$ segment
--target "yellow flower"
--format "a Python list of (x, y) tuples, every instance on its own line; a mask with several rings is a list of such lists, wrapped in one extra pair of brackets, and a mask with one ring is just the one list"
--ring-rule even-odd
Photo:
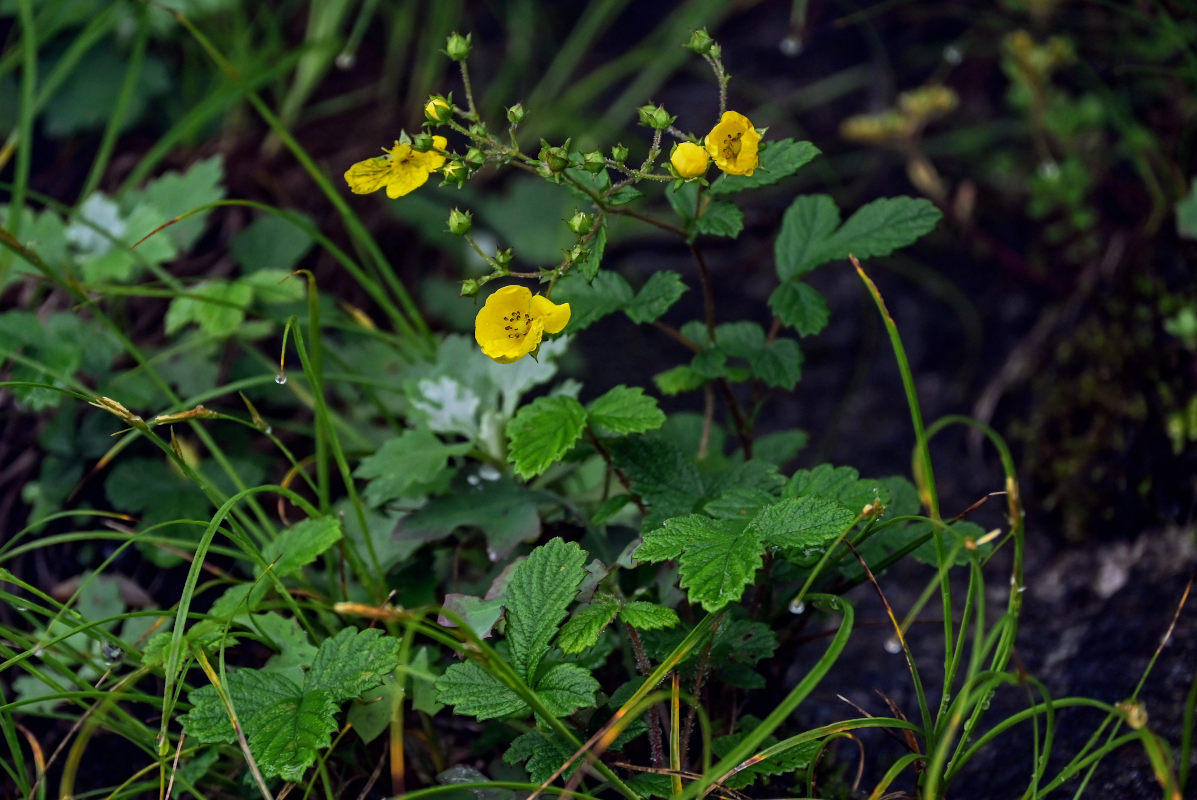
[(442, 136), (433, 136), (433, 149), (423, 153), (413, 150), (411, 144), (396, 141), (393, 148), (385, 150), (386, 155), (355, 163), (343, 175), (351, 191), (356, 194), (368, 194), (385, 187), (389, 198), (394, 199), (412, 192), (426, 182), (430, 173), (439, 169), (445, 162), (446, 158), (442, 151), (447, 147), (447, 139)]
[(501, 363), (511, 363), (538, 349), (544, 333), (559, 333), (570, 320), (570, 307), (568, 303), (556, 304), (541, 295), (534, 295), (525, 287), (511, 284), (492, 293), (477, 315), (475, 325), (475, 337), (484, 354)]
[(686, 179), (696, 178), (705, 174), (709, 161), (709, 156), (702, 146), (691, 142), (683, 142), (675, 146), (670, 157), (670, 161), (679, 177)]
[(761, 137), (748, 119), (743, 115), (733, 111), (728, 111), (723, 113), (720, 121), (706, 137), (706, 149), (718, 168), (727, 173), (737, 175), (751, 175), (759, 163), (758, 148)]

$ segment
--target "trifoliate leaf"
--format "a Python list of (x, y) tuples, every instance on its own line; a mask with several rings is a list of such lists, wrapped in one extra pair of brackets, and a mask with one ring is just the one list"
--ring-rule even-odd
[(526, 713), (529, 709), (524, 701), (496, 677), (473, 661), (450, 665), (435, 683), (438, 701), (455, 708), (458, 714), (472, 716), (479, 720), (493, 719)]
[(432, 433), (424, 429), (408, 430), (384, 443), (374, 455), (364, 458), (353, 476), (370, 480), (363, 493), (363, 498), (372, 507), (417, 491), (423, 486), (436, 480), (447, 467), (450, 457), (467, 453), (473, 447), (468, 443), (445, 445)]
[(651, 323), (663, 315), (687, 290), (680, 273), (664, 270), (654, 273), (630, 301), (626, 305), (625, 312), (632, 321), (641, 324)]
[(820, 153), (817, 147), (806, 141), (796, 141), (791, 138), (771, 142), (760, 152), (760, 163), (751, 176), (724, 174), (712, 183), (708, 193), (715, 195), (728, 194), (747, 189), (773, 184), (794, 173)]
[(534, 688), (541, 700), (556, 717), (567, 716), (580, 708), (591, 707), (595, 704), (595, 695), (601, 686), (584, 667), (572, 663), (560, 663), (552, 666), (540, 677)]
[(384, 682), (394, 670), (399, 660), (399, 640), (378, 629), (359, 630), (352, 628), (346, 628), (322, 642), (312, 663), (304, 691), (327, 690), (332, 698), (338, 701), (355, 698), (367, 690)]
[(277, 576), (284, 577), (297, 572), (341, 540), (343, 536), (340, 520), (333, 516), (302, 520), (283, 532), (263, 548), (262, 556)]
[(600, 426), (613, 433), (620, 434), (642, 433), (659, 428), (665, 423), (666, 418), (654, 398), (644, 395), (643, 388), (618, 385), (588, 405), (588, 420), (591, 425)]
[(831, 257), (824, 257), (827, 241), (831, 238), (840, 222), (840, 211), (829, 195), (804, 195), (796, 198), (787, 209), (783, 216), (781, 229), (775, 242), (775, 260), (778, 276), (784, 282), (794, 279), (808, 272)]
[(761, 509), (749, 525), (768, 544), (785, 547), (800, 548), (811, 548), (820, 547), (835, 539), (853, 524), (857, 514), (834, 499), (813, 495), (794, 498), (787, 498)]
[(687, 589), (690, 601), (701, 604), (709, 613), (739, 599), (758, 568), (762, 565), (762, 542), (759, 532), (737, 520), (715, 520), (702, 515), (693, 514), (667, 520), (662, 528), (644, 534), (644, 542), (633, 555), (639, 560), (653, 562), (678, 558), (681, 588)]
[(830, 318), (830, 311), (822, 294), (808, 284), (800, 281), (785, 281), (769, 297), (770, 308), (781, 321), (803, 336), (817, 334), (825, 328)]
[(618, 605), (613, 599), (605, 598), (579, 609), (571, 619), (562, 626), (557, 642), (558, 647), (567, 654), (578, 654), (594, 646), (599, 637), (620, 610)]
[(633, 299), (634, 293), (630, 285), (621, 275), (610, 270), (600, 270), (592, 282), (588, 283), (583, 275), (572, 271), (559, 281), (553, 298), (554, 302), (569, 302), (571, 309), (571, 316), (565, 331), (572, 334), (580, 331), (602, 318), (623, 308)]
[(696, 233), (733, 238), (737, 238), (743, 227), (743, 214), (737, 206), (729, 201), (717, 200), (708, 203), (695, 222), (694, 229)]
[(246, 308), (252, 300), (253, 288), (246, 284), (214, 281), (194, 287), (189, 296), (180, 296), (172, 299), (165, 316), (165, 330), (167, 334), (175, 333), (189, 323), (196, 323), (205, 333), (218, 338), (226, 338), (237, 332), (244, 321)]
[[(305, 230), (284, 217), (268, 212), (257, 218), (246, 228), (233, 236), (229, 243), (229, 251), (245, 273), (250, 274), (264, 270), (276, 271), (289, 274), (314, 244), (312, 237)], [(287, 212), (305, 222), (311, 223), (310, 217), (296, 212)], [(294, 281), (302, 287), (302, 281)]]
[(753, 374), (767, 385), (784, 389), (791, 390), (800, 378), (803, 360), (803, 355), (797, 343), (791, 339), (780, 338), (773, 341), (750, 357), (749, 362)]
[(672, 396), (685, 391), (690, 391), (700, 387), (706, 382), (705, 378), (688, 365), (680, 365), (654, 376), (654, 381), (662, 393), (668, 396)]
[(604, 255), (607, 241), (607, 232), (606, 226), (604, 222), (587, 244), (589, 252), (585, 258), (574, 266), (588, 282), (592, 282), (599, 272), (601, 261)]
[(528, 479), (540, 474), (565, 456), (573, 447), (584, 431), (586, 423), (586, 412), (579, 402), (571, 397), (559, 395), (539, 398), (521, 409), (507, 425), (506, 434), (510, 444), (509, 459), (519, 477)]
[(507, 633), (512, 665), (520, 676), (529, 681), (535, 676), (538, 667), (577, 593), (580, 584), (585, 575), (586, 553), (575, 543), (567, 543), (558, 537), (531, 551), (527, 559), (514, 568), (507, 588), (506, 605)]
[(641, 601), (633, 601), (619, 608), (619, 616), (621, 620), (632, 627), (644, 630), (652, 630), (669, 628), (679, 624), (680, 620), (676, 612), (672, 609), (653, 603)]

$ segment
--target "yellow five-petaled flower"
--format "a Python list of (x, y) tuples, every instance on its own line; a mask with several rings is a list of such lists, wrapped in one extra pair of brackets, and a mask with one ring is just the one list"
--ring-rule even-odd
[(720, 170), (733, 175), (751, 175), (759, 163), (758, 150), (761, 137), (747, 117), (734, 111), (725, 111), (718, 123), (707, 136), (705, 142), (707, 152)]
[(386, 155), (369, 159), (353, 164), (346, 172), (344, 176), (350, 190), (356, 194), (368, 194), (385, 187), (388, 198), (394, 199), (412, 192), (426, 182), (430, 174), (443, 166), (446, 160), (444, 153), (448, 140), (442, 136), (433, 136), (433, 149), (423, 152), (414, 151), (410, 143), (395, 142), (394, 147), (385, 151)]
[(568, 303), (556, 304), (544, 296), (532, 294), (525, 286), (511, 285), (499, 289), (489, 296), (484, 306), (477, 315), (475, 325), (475, 337), (484, 354), (501, 363), (511, 363), (537, 350), (545, 333), (557, 333), (564, 329), (570, 318), (570, 307)]

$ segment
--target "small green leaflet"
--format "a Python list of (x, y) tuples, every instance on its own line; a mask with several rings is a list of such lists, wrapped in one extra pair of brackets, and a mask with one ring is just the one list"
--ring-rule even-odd
[(624, 308), (626, 314), (632, 321), (642, 325), (653, 322), (665, 313), (687, 290), (682, 278), (676, 271), (663, 270), (653, 274)]
[(607, 231), (605, 223), (602, 223), (587, 245), (589, 252), (585, 259), (578, 262), (575, 266), (588, 282), (592, 282), (598, 273), (607, 242)]
[(353, 474), (357, 477), (370, 480), (362, 494), (367, 504), (373, 507), (418, 491), (420, 487), (432, 482), (447, 468), (449, 458), (469, 452), (474, 445), (467, 443), (446, 445), (428, 430), (420, 428), (406, 431), (384, 443), (375, 454), (364, 458)]
[(595, 602), (578, 610), (575, 614), (562, 628), (558, 637), (557, 643), (561, 650), (568, 654), (579, 654), (594, 646), (602, 632), (614, 619), (619, 611), (619, 605), (612, 597), (597, 598)]
[(343, 535), (340, 519), (329, 516), (303, 520), (285, 531), (265, 546), (262, 551), (263, 558), (277, 576), (284, 577), (297, 572), (342, 539)]
[(704, 384), (706, 379), (694, 369), (687, 365), (681, 365), (656, 375), (653, 380), (663, 395), (671, 396), (698, 388)]
[(217, 338), (227, 338), (235, 333), (244, 321), (246, 310), (253, 298), (253, 289), (251, 285), (240, 282), (213, 281), (194, 287), (189, 296), (177, 296), (171, 302), (165, 316), (165, 331), (169, 334), (176, 332), (189, 323), (195, 322), (205, 333)]
[[(224, 685), (255, 759), (265, 776), (297, 782), (315, 761), (319, 752), (329, 745), (337, 724), (335, 717), (340, 704), (382, 683), (398, 665), (399, 642), (377, 630), (345, 629), (321, 644), (302, 687), (282, 673), (251, 669), (230, 670)], [(188, 693), (193, 708), (183, 719), (184, 730), (199, 741), (209, 743), (234, 743), (236, 735), (214, 686), (208, 685)]]
[(784, 389), (791, 390), (800, 378), (803, 355), (795, 340), (778, 338), (771, 342), (763, 349), (749, 357), (749, 365), (754, 375), (768, 385)]
[(736, 238), (743, 229), (743, 215), (740, 209), (731, 201), (717, 200), (705, 204), (699, 217), (695, 220), (694, 229), (695, 233)]
[(760, 155), (760, 163), (751, 176), (722, 175), (712, 183), (709, 193), (713, 195), (729, 194), (743, 190), (773, 184), (794, 173), (821, 153), (811, 142), (789, 139), (769, 142)]
[(659, 428), (665, 423), (666, 418), (654, 398), (644, 395), (642, 388), (618, 385), (592, 402), (587, 409), (590, 424), (601, 427), (615, 434), (625, 434), (642, 433)]
[(859, 513), (867, 505), (877, 500), (887, 505), (889, 501), (889, 493), (884, 483), (878, 480), (860, 479), (857, 470), (851, 467), (834, 467), (829, 464), (822, 464), (812, 469), (796, 471), (782, 492), (785, 497), (798, 497), (813, 495), (834, 499), (854, 512)]
[(845, 258), (850, 254), (863, 258), (887, 255), (896, 249), (910, 244), (934, 228), (942, 215), (929, 200), (921, 198), (898, 197), (878, 199), (862, 207), (841, 226), (839, 209), (828, 195), (807, 195), (796, 198), (783, 216), (782, 227), (775, 244), (775, 259), (778, 275), (783, 282), (792, 280), (833, 259)]
[(600, 270), (592, 282), (588, 283), (580, 273), (571, 271), (557, 285), (557, 291), (554, 295), (554, 302), (567, 301), (571, 307), (571, 318), (564, 332), (573, 334), (580, 331), (607, 315), (623, 309), (633, 298), (635, 293), (626, 280), (619, 274), (610, 270)]
[(653, 603), (642, 601), (632, 601), (622, 606), (619, 610), (619, 618), (628, 625), (644, 630), (653, 630), (669, 628), (681, 623), (677, 614), (673, 609)]
[(807, 283), (795, 280), (782, 282), (771, 295), (768, 302), (772, 310), (782, 322), (803, 336), (818, 334), (828, 325), (830, 312), (823, 295)]
[(757, 531), (761, 539), (772, 545), (796, 548), (814, 548), (826, 545), (852, 526), (857, 513), (835, 500), (825, 497), (809, 495), (795, 498), (787, 498), (761, 509), (749, 525), (750, 529)]
[(692, 514), (667, 520), (661, 528), (644, 534), (644, 541), (634, 554), (635, 559), (652, 563), (674, 559), (678, 560), (682, 588), (687, 590), (691, 603), (700, 603), (706, 611), (713, 612), (739, 599), (758, 568), (763, 564), (761, 534), (738, 520), (716, 520), (702, 515)]
[(525, 479), (535, 477), (563, 458), (573, 447), (584, 431), (586, 423), (586, 411), (577, 400), (568, 396), (558, 395), (539, 398), (521, 409), (507, 425), (506, 433), (510, 446), (508, 459), (514, 466), (516, 474)]
[(458, 714), (474, 717), (480, 721), (516, 715), (525, 716), (529, 710), (527, 704), (512, 690), (491, 673), (473, 661), (451, 664), (435, 683), (437, 701), (453, 707)]

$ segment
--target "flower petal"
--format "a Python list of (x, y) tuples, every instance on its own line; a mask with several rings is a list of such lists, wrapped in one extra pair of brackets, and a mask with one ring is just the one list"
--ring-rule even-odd
[(383, 187), (390, 178), (392, 160), (386, 157), (377, 157), (355, 163), (345, 172), (344, 177), (351, 191), (356, 194), (369, 194)]
[(540, 295), (533, 295), (530, 300), (533, 318), (543, 320), (543, 328), (545, 332), (552, 334), (560, 332), (568, 324), (571, 314), (570, 303), (556, 304), (547, 298)]

